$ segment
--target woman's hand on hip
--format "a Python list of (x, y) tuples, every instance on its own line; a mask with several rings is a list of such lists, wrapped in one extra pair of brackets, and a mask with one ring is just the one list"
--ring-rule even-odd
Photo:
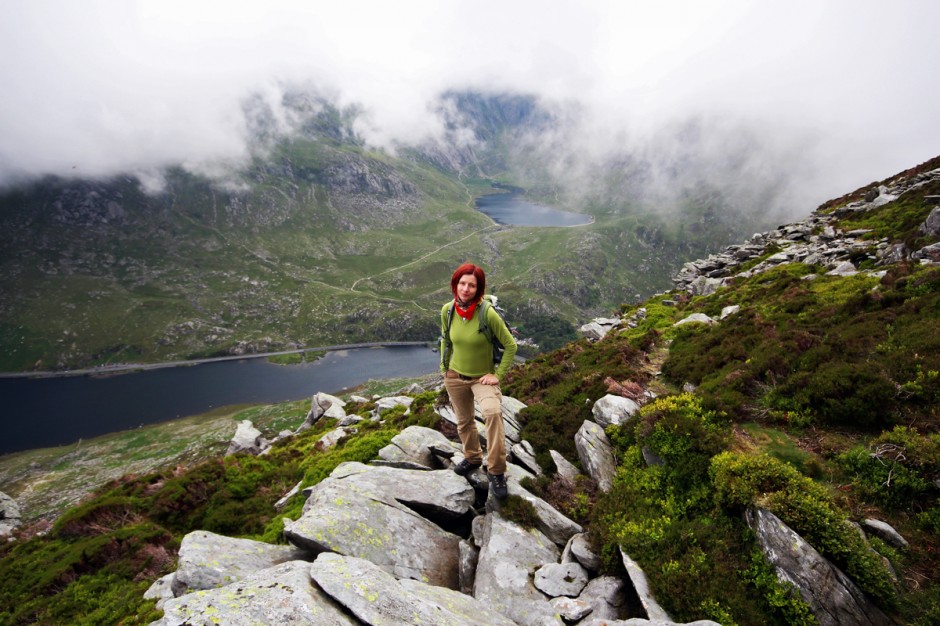
[(490, 374), (486, 374), (479, 379), (479, 383), (486, 385), (499, 385), (499, 378), (494, 374)]

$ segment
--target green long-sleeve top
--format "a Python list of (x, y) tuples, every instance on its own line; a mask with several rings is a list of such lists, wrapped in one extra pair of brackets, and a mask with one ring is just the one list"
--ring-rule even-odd
[[(479, 317), (482, 307), (478, 305), (471, 320), (466, 321), (454, 312), (450, 330), (450, 338), (453, 346), (448, 368), (465, 376), (479, 377), (492, 372), (501, 380), (512, 364), (517, 350), (517, 345), (510, 331), (498, 313), (491, 307), (487, 307), (487, 323), (494, 335), (505, 348), (500, 362), (494, 369), (492, 345), (480, 329)], [(450, 301), (441, 308), (441, 333), (445, 331), (450, 305)], [(445, 371), (444, 360), (445, 346), (441, 345), (441, 372)]]

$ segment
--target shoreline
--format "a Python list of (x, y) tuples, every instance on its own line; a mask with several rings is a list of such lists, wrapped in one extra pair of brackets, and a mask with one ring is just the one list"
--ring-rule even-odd
[(153, 363), (137, 363), (100, 366), (70, 370), (54, 371), (12, 372), (0, 372), (0, 379), (39, 378), (53, 378), (77, 376), (101, 376), (118, 375), (150, 370), (174, 367), (184, 367), (210, 363), (254, 359), (319, 351), (328, 352), (357, 349), (383, 347), (415, 346), (430, 345), (429, 341), (405, 341), (403, 342), (376, 342), (322, 346), (283, 351), (239, 355), (235, 355)]

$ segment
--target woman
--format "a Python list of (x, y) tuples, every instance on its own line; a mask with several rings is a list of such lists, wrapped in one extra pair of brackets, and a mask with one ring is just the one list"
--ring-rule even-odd
[[(456, 415), (459, 436), (463, 446), (464, 459), (453, 468), (458, 475), (464, 476), (483, 464), (483, 455), (474, 419), (474, 401), (479, 403), (484, 418), (488, 448), (486, 459), (491, 488), (497, 499), (504, 499), (508, 494), (505, 477), (506, 465), (506, 449), (499, 382), (511, 365), (517, 348), (514, 338), (499, 314), (492, 307), (482, 304), (486, 281), (484, 271), (473, 264), (465, 263), (454, 272), (450, 283), (455, 298), (443, 306), (441, 313), (442, 342), (441, 349), (441, 368), (445, 386)], [(494, 364), (493, 345), (482, 330), (480, 317), (485, 314), (485, 324), (505, 348), (499, 364)]]

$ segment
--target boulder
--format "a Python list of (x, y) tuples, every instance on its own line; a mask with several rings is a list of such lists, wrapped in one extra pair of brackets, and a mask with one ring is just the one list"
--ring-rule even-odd
[(376, 401), (372, 419), (376, 421), (380, 420), (385, 412), (389, 411), (399, 406), (407, 407), (404, 414), (410, 413), (410, 406), (414, 399), (408, 396), (382, 397)]
[(630, 420), (640, 410), (640, 405), (633, 400), (619, 395), (608, 394), (596, 401), (592, 408), (592, 414), (596, 423), (605, 428), (610, 425), (620, 425)]
[(344, 555), (365, 558), (398, 578), (413, 578), (453, 589), (458, 589), (459, 538), (418, 513), (415, 509), (457, 512), (468, 510), (474, 499), (474, 492), (467, 482), (449, 470), (427, 471), (402, 470), (347, 463), (336, 468), (331, 476), (312, 488), (301, 517), (294, 522), (284, 520), (284, 536), (293, 544), (315, 553), (330, 551)]
[(234, 436), (226, 452), (226, 455), (241, 453), (256, 455), (260, 454), (269, 444), (264, 438), (260, 430), (256, 429), (250, 420), (241, 420), (238, 425)]
[(600, 570), (602, 565), (601, 560), (592, 549), (586, 535), (582, 532), (571, 537), (562, 554), (561, 562), (565, 563), (574, 559), (589, 571), (596, 572)]
[(587, 419), (575, 435), (575, 442), (581, 464), (586, 470), (589, 476), (596, 481), (600, 490), (606, 492), (611, 489), (616, 472), (616, 462), (613, 448), (601, 426)]
[(534, 581), (536, 587), (545, 594), (553, 598), (561, 596), (574, 597), (578, 596), (589, 581), (589, 574), (579, 563), (573, 562), (565, 563), (551, 563), (543, 566), (536, 571)]
[(772, 513), (764, 509), (751, 508), (746, 511), (745, 517), (767, 559), (774, 567), (780, 579), (793, 585), (807, 603), (821, 626), (887, 626), (890, 621), (847, 576), (823, 557), (807, 542)]
[(924, 235), (930, 237), (940, 237), (940, 207), (934, 207), (924, 223), (920, 227), (919, 232)]
[(546, 564), (558, 562), (559, 552), (554, 543), (537, 530), (527, 530), (502, 518), (497, 512), (485, 516), (480, 528), (481, 545), (474, 586), (474, 597), (485, 605), (523, 626), (563, 626), (563, 622), (558, 616), (545, 595), (536, 589), (532, 581), (534, 572)]
[(827, 275), (834, 276), (844, 276), (842, 277), (852, 276), (858, 273), (857, 269), (851, 261), (844, 261), (837, 264), (836, 267), (826, 273)]
[(407, 624), (411, 626), (514, 626), (514, 622), (494, 611), (490, 606), (460, 592), (413, 580), (399, 580), (367, 560), (324, 552), (317, 558), (310, 569), (310, 575), (321, 589), (366, 624)]
[(565, 596), (553, 598), (550, 603), (552, 607), (562, 618), (567, 623), (575, 623), (582, 619), (591, 613), (593, 609), (586, 601), (579, 599), (566, 597)]
[(450, 446), (451, 442), (440, 432), (429, 428), (418, 426), (409, 426), (393, 437), (390, 444), (379, 451), (378, 455), (382, 460), (390, 462), (410, 462), (422, 467), (433, 469), (440, 468), (441, 464), (431, 450), (431, 446)]
[(626, 583), (618, 577), (612, 576), (601, 576), (590, 581), (584, 589), (578, 599), (592, 608), (590, 616), (591, 620), (615, 620), (625, 616), (628, 609)]
[(212, 589), (225, 586), (242, 579), (253, 573), (284, 562), (309, 558), (309, 553), (292, 546), (270, 544), (246, 539), (231, 538), (202, 530), (187, 533), (181, 542), (177, 569), (173, 582), (174, 594), (178, 596), (189, 591)]
[(674, 326), (678, 326), (691, 323), (702, 323), (710, 325), (714, 325), (719, 323), (707, 315), (700, 313), (694, 313), (675, 323)]
[(193, 593), (167, 600), (164, 605), (164, 617), (150, 626), (181, 626), (219, 624), (230, 626), (254, 626), (258, 624), (308, 624), (312, 626), (361, 626), (361, 622), (349, 616), (343, 608), (313, 584), (310, 576), (311, 564), (305, 561), (291, 561), (250, 574), (235, 585)]
[(0, 539), (4, 539), (10, 537), (14, 531), (21, 523), (21, 515), (19, 507), (15, 499), (0, 491)]
[(298, 428), (298, 432), (305, 430), (313, 425), (323, 417), (341, 419), (346, 416), (344, 408), (345, 402), (334, 396), (322, 392), (318, 392), (312, 397), (311, 406), (303, 424)]
[(910, 546), (905, 538), (890, 525), (883, 521), (872, 519), (866, 519), (861, 522), (861, 525), (866, 532), (877, 536), (895, 548), (906, 549)]
[(467, 514), (476, 499), (465, 479), (448, 470), (425, 471), (421, 470), (408, 470), (368, 465), (356, 462), (344, 462), (335, 468), (328, 478), (357, 491), (374, 493), (384, 501), (400, 503), (433, 520), (451, 520)]
[(323, 452), (333, 448), (343, 439), (357, 432), (357, 429), (353, 428), (337, 428), (325, 433), (313, 446), (315, 450)]
[(560, 477), (571, 485), (575, 484), (577, 477), (582, 475), (578, 468), (571, 463), (555, 450), (550, 450), (549, 452), (555, 464), (556, 472)]

